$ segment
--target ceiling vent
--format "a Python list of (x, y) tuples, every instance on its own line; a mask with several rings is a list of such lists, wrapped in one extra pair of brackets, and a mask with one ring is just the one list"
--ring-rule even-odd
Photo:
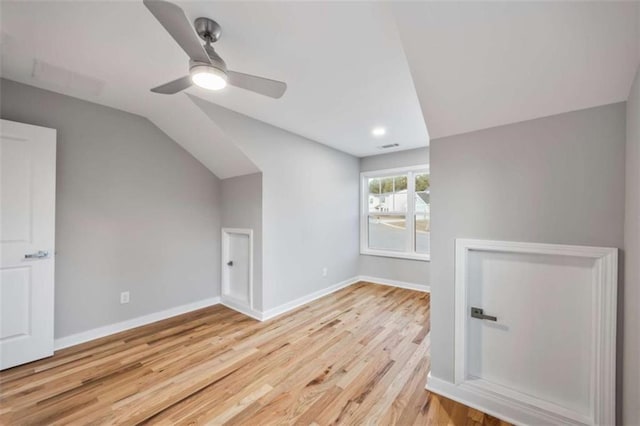
[(50, 64), (36, 59), (33, 63), (32, 77), (36, 80), (54, 85), (62, 89), (67, 89), (81, 95), (99, 96), (104, 87), (104, 81)]
[(388, 149), (397, 147), (400, 145), (397, 143), (391, 143), (393, 144), (388, 144), (377, 147), (380, 149)]

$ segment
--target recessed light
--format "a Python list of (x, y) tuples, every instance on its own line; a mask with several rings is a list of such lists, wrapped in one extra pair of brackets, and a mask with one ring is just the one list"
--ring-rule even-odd
[(382, 127), (376, 127), (372, 129), (372, 135), (376, 137), (380, 137), (385, 135), (386, 133), (386, 128)]

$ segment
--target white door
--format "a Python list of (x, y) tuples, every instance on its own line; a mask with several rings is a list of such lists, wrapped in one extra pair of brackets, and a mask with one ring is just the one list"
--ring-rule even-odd
[(252, 308), (252, 231), (247, 229), (235, 229), (225, 228), (223, 231), (222, 297), (228, 302), (236, 303), (248, 308)]
[(48, 356), (53, 355), (54, 311), (54, 261), (56, 138), (56, 130), (1, 119), (0, 126), (0, 370)]

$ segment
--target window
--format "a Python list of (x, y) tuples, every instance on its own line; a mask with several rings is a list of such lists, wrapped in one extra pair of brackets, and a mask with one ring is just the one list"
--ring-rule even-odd
[(361, 254), (428, 260), (430, 251), (429, 242), (430, 224), (429, 175), (427, 166), (362, 173)]

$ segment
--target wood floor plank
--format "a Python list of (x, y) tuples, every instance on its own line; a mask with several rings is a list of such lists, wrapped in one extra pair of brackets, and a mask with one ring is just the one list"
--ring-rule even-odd
[(88, 425), (129, 424), (327, 425), (331, 424), (404, 425), (507, 425), (497, 419), (426, 391), (424, 387), (430, 366), (430, 294), (361, 282), (268, 321), (260, 322), (221, 306), (210, 307), (59, 351), (53, 357), (0, 372), (0, 425), (84, 424)]

